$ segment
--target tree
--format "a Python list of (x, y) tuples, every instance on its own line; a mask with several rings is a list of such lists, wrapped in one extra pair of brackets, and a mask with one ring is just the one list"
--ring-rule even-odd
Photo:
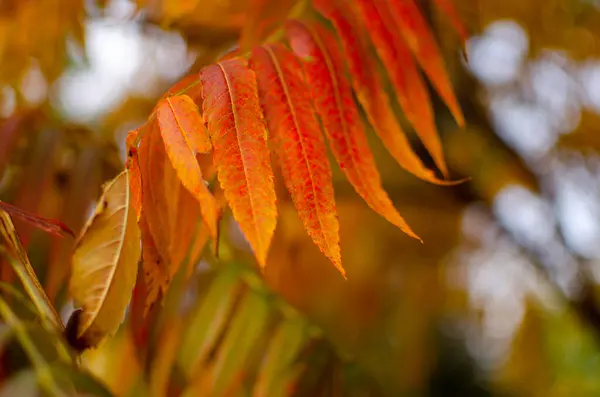
[[(476, 78), (465, 69), (465, 42), (470, 35), (480, 40), (502, 31), (517, 45), (519, 28), (486, 23), (505, 14), (527, 27), (538, 12), (532, 1), (506, 12), (492, 0), (468, 7), (459, 0), (249, 1), (119, 1), (90, 3), (45, 1), (0, 4), (0, 52), (7, 61), (0, 65), (3, 105), (0, 201), (2, 244), (0, 315), (5, 323), (0, 378), (7, 395), (23, 394), (30, 383), (47, 395), (238, 395), (273, 396), (434, 395), (573, 394), (594, 395), (600, 317), (585, 252), (576, 250), (565, 234), (548, 231), (540, 237), (506, 220), (543, 212), (547, 203), (535, 193), (548, 175), (538, 172), (539, 164), (492, 127), (478, 94), (486, 92), (492, 102), (497, 85), (486, 84), (469, 57)], [(122, 12), (133, 18), (126, 26), (142, 27), (155, 44), (179, 33), (195, 60), (187, 70), (172, 62), (170, 75), (146, 71), (166, 59), (162, 55), (144, 63), (134, 78), (145, 85), (96, 118), (74, 122), (69, 107), (56, 101), (69, 81), (68, 62), (78, 62), (78, 52), (93, 42), (93, 30), (84, 20), (107, 19)], [(497, 257), (524, 272), (519, 278), (545, 287), (513, 287), (513, 313), (495, 315), (467, 284)], [(544, 9), (568, 39), (590, 30), (599, 13), (591, 7), (555, 0)], [(562, 257), (580, 272), (579, 292), (572, 292), (550, 266)], [(473, 343), (495, 345), (484, 338), (502, 331), (500, 339), (517, 346), (503, 357), (486, 348), (473, 350)], [(572, 40), (531, 33), (531, 56), (558, 41), (569, 50)], [(513, 322), (514, 337), (493, 321)], [(572, 26), (552, 16), (573, 15)], [(482, 53), (475, 40), (470, 57)], [(480, 363), (496, 359), (494, 371)], [(572, 361), (556, 359), (570, 353)], [(79, 99), (94, 93), (77, 92)], [(471, 319), (480, 310), (482, 321)]]

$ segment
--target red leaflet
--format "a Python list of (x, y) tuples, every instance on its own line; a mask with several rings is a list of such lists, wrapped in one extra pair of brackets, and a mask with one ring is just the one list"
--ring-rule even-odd
[(390, 153), (403, 168), (421, 179), (440, 185), (452, 185), (458, 183), (442, 181), (435, 176), (434, 172), (426, 168), (413, 150), (391, 107), (374, 61), (371, 55), (366, 39), (348, 5), (342, 1), (333, 2), (329, 0), (315, 0), (314, 5), (321, 14), (332, 22), (341, 40), (346, 59), (348, 63), (353, 85), (358, 98), (375, 130)]
[(285, 26), (293, 50), (304, 62), (304, 67), (314, 102), (328, 136), (332, 150), (341, 168), (358, 193), (373, 209), (414, 238), (418, 238), (397, 211), (381, 185), (380, 177), (366, 139), (362, 123), (353, 99), (350, 86), (345, 79), (341, 56), (334, 37), (318, 25), (306, 25), (298, 21), (289, 21)]
[(200, 77), (202, 83), (203, 109), (213, 147), (213, 158), (219, 181), (232, 212), (246, 238), (250, 244), (260, 265), (264, 266), (275, 227), (277, 216), (276, 199), (268, 146), (266, 140), (266, 132), (260, 109), (254, 72), (247, 67), (247, 62), (240, 58), (232, 58), (207, 67), (201, 70)]
[(391, 13), (405, 40), (411, 50), (415, 55), (419, 63), (429, 78), (441, 97), (449, 108), (459, 126), (464, 126), (464, 117), (454, 93), (439, 50), (434, 37), (418, 7), (414, 0), (387, 0)]
[(341, 273), (345, 274), (341, 261), (339, 242), (339, 226), (335, 204), (332, 177), (323, 136), (311, 99), (309, 91), (303, 79), (302, 69), (294, 55), (281, 44), (273, 44), (255, 48), (252, 53), (251, 66), (256, 73), (259, 93), (262, 106), (286, 186), (290, 193), (300, 217), (308, 233), (315, 243)]
[(62, 237), (61, 231), (75, 237), (73, 232), (63, 223), (59, 221), (38, 216), (2, 201), (0, 201), (0, 210), (7, 212), (10, 216), (15, 216), (44, 231), (60, 237)]
[(442, 12), (449, 18), (455, 29), (458, 33), (464, 45), (469, 36), (467, 31), (461, 20), (461, 19), (453, 4), (452, 0), (435, 0), (435, 2)]
[(356, 0), (357, 9), (361, 22), (368, 32), (375, 47), (389, 74), (400, 104), (407, 118), (413, 126), (438, 167), (446, 177), (448, 173), (440, 140), (437, 134), (434, 117), (427, 88), (413, 60), (412, 55), (400, 35), (393, 28), (393, 21), (388, 13), (380, 12), (380, 10), (386, 11), (383, 0)]
[(204, 152), (210, 150), (210, 142), (205, 138), (206, 132), (203, 122), (196, 106), (190, 98), (185, 96), (177, 96), (162, 100), (157, 109), (157, 116), (161, 134), (167, 154), (181, 182), (200, 203), (202, 215), (210, 230), (213, 237), (217, 235), (217, 224), (219, 213), (216, 201), (208, 189), (203, 178), (202, 173), (194, 153), (200, 151)]

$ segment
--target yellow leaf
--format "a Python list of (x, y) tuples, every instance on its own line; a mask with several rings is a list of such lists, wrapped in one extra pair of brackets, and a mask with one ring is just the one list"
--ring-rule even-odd
[(134, 287), (140, 255), (140, 234), (130, 196), (128, 172), (126, 169), (103, 188), (103, 194), (98, 203), (94, 215), (84, 228), (74, 252), (72, 274), (70, 282), (70, 289), (75, 305), (83, 309), (77, 328), (77, 338), (86, 346), (96, 346), (106, 336), (114, 333), (122, 321)]

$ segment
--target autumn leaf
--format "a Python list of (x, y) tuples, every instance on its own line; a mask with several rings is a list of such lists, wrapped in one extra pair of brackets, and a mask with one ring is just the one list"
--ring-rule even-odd
[(335, 38), (320, 26), (291, 20), (286, 23), (287, 34), (294, 52), (304, 61), (304, 67), (314, 102), (328, 136), (333, 153), (342, 170), (359, 195), (365, 200), (370, 207), (413, 238), (418, 238), (394, 207), (386, 192), (382, 188), (379, 174), (372, 154), (369, 148), (362, 123), (353, 99), (351, 88), (345, 77), (340, 53)]
[(260, 100), (272, 139), (275, 143), (275, 150), (286, 186), (290, 193), (299, 215), (308, 233), (319, 248), (332, 262), (341, 273), (345, 274), (341, 261), (339, 242), (339, 226), (335, 204), (331, 170), (328, 162), (326, 148), (320, 125), (313, 107), (309, 91), (303, 78), (301, 67), (293, 54), (279, 43), (255, 48), (252, 53), (251, 65), (256, 73)]
[(379, 56), (387, 70), (399, 102), (405, 114), (443, 175), (447, 177), (448, 171), (444, 158), (441, 143), (438, 136), (429, 94), (427, 88), (415, 63), (409, 48), (396, 28), (395, 22), (387, 9), (385, 0), (356, 0), (355, 4), (358, 16), (364, 28), (369, 34)]
[(436, 43), (433, 35), (417, 5), (415, 0), (387, 0), (391, 14), (405, 41), (444, 102), (446, 103), (459, 126), (464, 126), (464, 117), (454, 93), (439, 49)]
[(201, 70), (200, 75), (203, 91), (203, 112), (213, 147), (213, 157), (220, 184), (224, 191), (226, 199), (241, 229), (253, 250), (260, 265), (264, 267), (270, 243), (275, 229), (277, 217), (276, 199), (269, 151), (266, 140), (266, 131), (260, 109), (254, 72), (248, 68), (246, 61), (240, 58), (233, 58), (207, 67)]
[(376, 132), (392, 156), (405, 170), (426, 181), (440, 185), (452, 185), (458, 183), (444, 181), (437, 178), (432, 170), (427, 169), (413, 150), (405, 134), (395, 116), (369, 48), (366, 38), (347, 3), (341, 1), (333, 2), (329, 0), (315, 0), (314, 5), (318, 11), (332, 22), (340, 38), (349, 69), (354, 89), (359, 100)]
[(201, 170), (195, 156), (196, 152), (206, 152), (211, 149), (202, 119), (194, 102), (188, 96), (177, 96), (163, 99), (158, 107), (157, 116), (161, 134), (168, 157), (182, 183), (199, 202), (202, 215), (210, 230), (213, 237), (217, 236), (217, 225), (219, 214), (218, 206), (214, 197), (210, 192), (202, 176)]
[(74, 233), (62, 222), (52, 219), (44, 218), (2, 201), (0, 201), (0, 211), (4, 211), (23, 220), (32, 225), (44, 231), (59, 237), (62, 237), (62, 233), (66, 233), (74, 237)]
[(440, 9), (450, 20), (455, 29), (458, 33), (464, 46), (469, 36), (469, 34), (462, 21), (453, 3), (453, 0), (435, 0), (435, 3)]
[(74, 251), (70, 290), (75, 306), (82, 309), (77, 329), (77, 338), (88, 346), (96, 346), (105, 336), (114, 334), (124, 317), (135, 283), (140, 252), (140, 232), (136, 222), (135, 212), (132, 207), (128, 171), (126, 170), (103, 187), (103, 193), (98, 203), (94, 214), (84, 228)]
[(144, 136), (140, 143), (139, 156), (142, 191), (142, 211), (139, 223), (141, 231), (143, 268), (145, 287), (145, 296), (143, 308), (144, 315), (166, 292), (173, 276), (181, 266), (188, 254), (194, 250), (199, 240), (205, 241), (205, 237), (199, 237), (197, 230), (202, 226), (201, 205), (183, 185), (176, 171), (167, 158), (166, 149), (156, 122), (150, 122), (143, 126)]

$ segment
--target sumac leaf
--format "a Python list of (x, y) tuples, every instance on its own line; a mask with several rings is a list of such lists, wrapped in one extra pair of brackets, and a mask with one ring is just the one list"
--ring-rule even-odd
[(251, 246), (260, 265), (264, 267), (270, 243), (275, 229), (277, 217), (276, 199), (269, 151), (266, 139), (266, 131), (260, 108), (254, 72), (248, 68), (246, 61), (240, 58), (232, 58), (201, 69), (200, 76), (202, 84), (203, 112), (213, 147), (213, 158), (219, 181), (232, 212), (246, 238)]

